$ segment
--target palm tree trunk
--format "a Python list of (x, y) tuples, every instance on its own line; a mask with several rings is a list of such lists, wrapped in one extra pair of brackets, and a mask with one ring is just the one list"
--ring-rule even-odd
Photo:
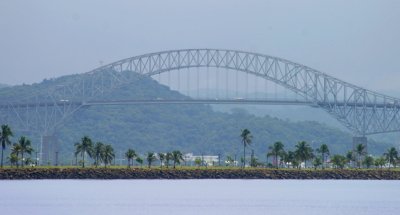
[(4, 149), (2, 146), (1, 155), (1, 168), (3, 168), (3, 153)]
[(23, 169), (24, 165), (24, 154), (22, 151), (21, 156), (21, 166)]
[(18, 160), (19, 154), (17, 152), (16, 157), (17, 155), (16, 167), (18, 168), (19, 167), (19, 163)]
[(82, 160), (83, 160), (82, 165), (83, 169), (85, 166), (85, 158), (84, 154), (85, 154), (83, 151), (82, 156)]
[(244, 157), (243, 168), (245, 168), (246, 164), (246, 155), (245, 151), (246, 147), (245, 141), (243, 141), (244, 149)]

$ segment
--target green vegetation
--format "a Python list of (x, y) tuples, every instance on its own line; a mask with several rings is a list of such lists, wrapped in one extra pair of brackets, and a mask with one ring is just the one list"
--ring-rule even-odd
[[(316, 157), (313, 149), (307, 141), (299, 141), (296, 145), (294, 151), (286, 151), (283, 143), (278, 141), (268, 147), (267, 158), (273, 156), (273, 164), (260, 162), (252, 149), (249, 166), (255, 168), (259, 167), (292, 168), (300, 169), (313, 167), (315, 169), (319, 168), (323, 169), (332, 167), (338, 169), (349, 168), (353, 167), (352, 162), (357, 161), (357, 168), (370, 168), (374, 166), (381, 169), (394, 167), (395, 169), (400, 160), (397, 149), (392, 147), (379, 157), (373, 157), (365, 152), (366, 147), (362, 145), (357, 145), (354, 151), (349, 151), (345, 155), (336, 154), (330, 157), (330, 151), (327, 144), (321, 144), (315, 151), (321, 155)], [(110, 166), (115, 159), (115, 152), (112, 145), (99, 142), (93, 143), (92, 139), (87, 136), (83, 136), (80, 142), (75, 143), (75, 149), (74, 153), (77, 159), (79, 154), (81, 161), (76, 160), (76, 165), (80, 164), (83, 169), (87, 162), (92, 166), (97, 167), (103, 163), (105, 168)], [(12, 145), (8, 160), (11, 166), (17, 166), (31, 165), (34, 163), (31, 157), (25, 157), (25, 155), (31, 156), (33, 151), (30, 140), (24, 136), (21, 136), (18, 142)], [(175, 150), (171, 152), (163, 153), (148, 152), (145, 156), (149, 169), (158, 159), (161, 170), (164, 165), (168, 168), (172, 160), (174, 169), (184, 161), (183, 153), (179, 150)], [(249, 129), (243, 129), (240, 135), (240, 141), (237, 143), (243, 144), (244, 156), (240, 158), (241, 168), (246, 168), (245, 149), (251, 143), (253, 136)], [(127, 159), (127, 165), (129, 169), (134, 164), (134, 159), (142, 168), (143, 160), (133, 149), (128, 149), (124, 154)], [(12, 133), (10, 126), (2, 125), (2, 134), (7, 134), (1, 137), (2, 142), (6, 145), (10, 142), (9, 137)], [(220, 160), (215, 165), (219, 166), (236, 167), (238, 162), (230, 156), (226, 156), (225, 165), (221, 165)], [(211, 165), (197, 157), (192, 163), (198, 167)], [(307, 161), (312, 161), (311, 165), (307, 165)], [(89, 162), (91, 158), (93, 163)]]
[[(278, 140), (285, 144), (286, 148), (292, 150), (299, 139), (307, 141), (311, 147), (316, 148), (322, 143), (330, 145), (330, 152), (334, 154), (342, 154), (352, 149), (351, 134), (330, 127), (324, 124), (310, 121), (293, 122), (268, 116), (256, 116), (239, 109), (234, 109), (227, 113), (215, 112), (211, 106), (203, 105), (134, 105), (130, 106), (95, 106), (80, 110), (69, 118), (65, 122), (55, 134), (59, 140), (59, 147), (60, 163), (69, 164), (74, 160), (70, 152), (74, 150), (73, 142), (86, 135), (100, 139), (104, 142), (113, 143), (114, 152), (125, 152), (129, 148), (135, 149), (138, 154), (156, 150), (162, 152), (177, 150), (199, 154), (215, 155), (220, 153), (223, 158), (228, 155), (235, 156), (240, 161), (240, 153), (244, 158), (250, 154), (243, 155), (244, 150), (237, 143), (239, 138), (236, 134), (240, 132), (240, 128), (247, 128), (255, 136), (250, 147), (246, 146), (246, 152), (251, 147), (254, 151), (256, 159), (264, 158), (270, 143)], [(151, 78), (132, 73), (132, 83), (114, 89), (95, 98), (96, 100), (145, 99), (183, 99), (187, 97), (158, 83)], [(16, 98), (25, 98), (33, 92), (47, 92), (48, 88), (66, 85), (77, 80), (81, 75), (71, 75), (44, 81), (38, 84), (8, 87), (0, 89), (0, 100), (7, 102), (12, 101)], [(377, 142), (370, 140), (368, 146), (368, 152), (375, 154), (380, 154), (393, 145)], [(15, 136), (29, 136), (35, 149), (38, 148), (40, 134), (21, 133), (19, 128), (14, 128)], [(111, 80), (105, 80), (107, 76), (104, 76), (104, 83)], [(67, 98), (72, 101), (79, 98)], [(116, 153), (117, 157), (121, 155)]]
[(18, 159), (18, 154), (20, 153), (21, 155), (21, 159), (22, 160), (21, 164), (23, 168), (25, 161), (24, 157), (24, 153), (26, 153), (30, 155), (33, 151), (33, 149), (31, 145), (31, 141), (25, 137), (23, 136), (21, 136), (18, 143), (15, 143), (17, 144), (13, 147), (17, 147), (17, 145), (19, 149), (19, 153), (17, 152), (16, 154)]
[(75, 151), (75, 156), (78, 156), (76, 155), (81, 154), (82, 160), (82, 166), (84, 169), (85, 165), (85, 157), (86, 153), (89, 157), (92, 157), (93, 153), (93, 146), (92, 141), (89, 137), (85, 136), (84, 136), (81, 141), (80, 143), (75, 143), (76, 150)]
[(267, 154), (267, 157), (272, 156), (274, 157), (274, 163), (277, 169), (278, 168), (279, 168), (278, 158), (280, 158), (280, 159), (284, 157), (286, 152), (285, 152), (283, 143), (279, 142), (275, 142), (274, 145), (269, 147), (269, 151), (270, 150)]
[(396, 167), (396, 163), (397, 163), (399, 159), (398, 155), (398, 151), (393, 147), (392, 147), (385, 153), (384, 154), (385, 158), (386, 156), (386, 161), (390, 162), (389, 163), (389, 166), (392, 165), (395, 167)]
[(9, 126), (7, 125), (2, 125), (1, 127), (0, 136), (1, 148), (1, 168), (3, 168), (3, 157), (4, 151), (6, 148), (6, 146), (11, 144), (10, 136), (11, 138), (13, 135), (13, 134)]
[(333, 166), (334, 168), (338, 168), (343, 169), (345, 165), (347, 162), (346, 157), (341, 155), (337, 155), (337, 154), (333, 156), (331, 161), (332, 161)]
[(316, 151), (321, 154), (321, 163), (323, 170), (325, 166), (324, 166), (325, 164), (326, 156), (329, 156), (330, 153), (329, 148), (326, 144), (322, 144)]
[(303, 141), (299, 142), (298, 143), (295, 147), (296, 147), (295, 153), (295, 157), (301, 162), (304, 162), (305, 168), (307, 165), (307, 160), (309, 160), (313, 158), (314, 157), (313, 153), (313, 149), (311, 147), (307, 142)]
[(321, 158), (319, 157), (315, 157), (312, 164), (313, 164), (314, 168), (316, 169), (322, 165), (323, 163)]
[(111, 162), (115, 159), (115, 155), (113, 147), (110, 145), (105, 145), (103, 153), (101, 153), (102, 156), (101, 157), (105, 167), (107, 167), (107, 165), (111, 164)]
[(356, 147), (355, 152), (357, 156), (357, 163), (359, 169), (361, 166), (363, 156), (367, 155), (366, 154), (366, 146), (362, 144), (358, 144)]
[(158, 154), (158, 158), (160, 161), (160, 166), (162, 169), (166, 155), (165, 153), (158, 153), (157, 156)]
[(169, 165), (170, 159), (171, 161), (173, 156), (172, 153), (168, 152), (167, 154), (166, 152), (166, 159), (165, 157), (166, 161), (166, 167), (169, 168), (169, 167), (170, 163)]
[(99, 163), (101, 160), (102, 154), (104, 150), (104, 144), (100, 142), (96, 142), (95, 146), (94, 147), (95, 164), (96, 167), (98, 167)]
[[(149, 167), (157, 165), (168, 168), (172, 164), (174, 169), (184, 161), (183, 153), (218, 155), (227, 158), (222, 162), (226, 168), (247, 167), (247, 163), (252, 167), (301, 168), (343, 168), (364, 167), (389, 168), (396, 167), (399, 159), (396, 149), (391, 144), (379, 143), (369, 140), (368, 149), (369, 153), (383, 156), (374, 156), (372, 161), (366, 153), (365, 145), (359, 145), (353, 150), (351, 146), (351, 135), (341, 131), (316, 122), (292, 122), (275, 118), (269, 116), (261, 117), (250, 114), (240, 109), (234, 109), (229, 113), (216, 112), (208, 105), (138, 105), (136, 106), (97, 106), (79, 111), (66, 121), (64, 125), (56, 134), (59, 138), (61, 147), (60, 151), (61, 159), (65, 163), (72, 165), (74, 159), (71, 152), (75, 152), (75, 165), (79, 164), (83, 167), (92, 166), (97, 167), (101, 165), (110, 166), (117, 156), (121, 160), (124, 155), (128, 168), (137, 165), (142, 166), (146, 160)], [(96, 98), (100, 100), (107, 99), (117, 100), (122, 99), (182, 99), (187, 97), (160, 84), (148, 77), (132, 74), (133, 79), (138, 79), (134, 83), (119, 87)], [(12, 165), (17, 167), (34, 163), (32, 157), (32, 145), (36, 146), (40, 142), (37, 138), (38, 134), (30, 134), (31, 141), (25, 138), (24, 143), (13, 144), (10, 150), (7, 146), (11, 146), (13, 134), (17, 137), (22, 136), (18, 129), (12, 132), (8, 126), (3, 125), (0, 135), (0, 140), (2, 147), (1, 165), (3, 166), (3, 154), (9, 155), (7, 161)], [(25, 97), (32, 92), (46, 91), (49, 87), (60, 86), (75, 80), (80, 75), (72, 75), (50, 80), (46, 80), (39, 84), (10, 87), (0, 90), (0, 100), (7, 102), (19, 97)], [(206, 165), (204, 161), (199, 159), (193, 163), (200, 167)], [(265, 158), (266, 154), (274, 159), (271, 164)], [(102, 141), (93, 143), (89, 136)], [(150, 159), (144, 152), (154, 152)], [(248, 159), (250, 153), (246, 153), (250, 148), (252, 157)], [(74, 147), (74, 141), (81, 139)], [(112, 146), (103, 143), (113, 143)]]
[(183, 159), (183, 155), (180, 151), (176, 150), (172, 152), (173, 167), (174, 169), (176, 168), (176, 164), (181, 164), (179, 163), (185, 159)]
[(136, 151), (132, 149), (128, 149), (128, 150), (125, 154), (125, 158), (127, 158), (128, 164), (128, 168), (129, 168), (133, 165), (133, 161), (137, 156), (136, 152), (134, 152)]
[(197, 167), (200, 167), (201, 164), (202, 166), (202, 162), (201, 158), (197, 157), (194, 162)]
[(378, 169), (378, 167), (382, 169), (385, 164), (386, 166), (386, 158), (382, 156), (383, 157), (379, 157), (374, 160), (374, 164)]
[(143, 165), (143, 159), (142, 158), (138, 156), (139, 157), (135, 157), (137, 158), (135, 159), (138, 164), (139, 162), (141, 168)]
[(367, 169), (371, 167), (374, 163), (374, 158), (371, 156), (366, 156), (363, 162), (363, 163)]
[(247, 166), (246, 165), (246, 146), (250, 145), (252, 141), (253, 136), (252, 136), (250, 131), (248, 129), (244, 129), (243, 131), (242, 129), (241, 137), (243, 145), (244, 161), (243, 167)]
[(154, 152), (148, 152), (147, 155), (147, 159), (146, 157), (148, 164), (148, 168), (151, 168), (151, 164), (156, 161), (157, 157), (156, 159), (156, 156)]

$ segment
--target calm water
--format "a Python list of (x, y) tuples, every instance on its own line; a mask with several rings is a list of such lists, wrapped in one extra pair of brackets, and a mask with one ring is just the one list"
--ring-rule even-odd
[(374, 214), (400, 214), (400, 181), (326, 181), (308, 180), (304, 181), (294, 180), (42, 180), (30, 181), (0, 181), (0, 214), (49, 214), (53, 215), (70, 214), (94, 214), (98, 215), (107, 214), (172, 214), (176, 215), (185, 214), (230, 214), (234, 215), (275, 214), (307, 215)]

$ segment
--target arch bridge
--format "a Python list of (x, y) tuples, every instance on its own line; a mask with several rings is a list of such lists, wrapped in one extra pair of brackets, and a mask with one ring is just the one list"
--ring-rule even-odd
[[(213, 49), (184, 49), (151, 53), (124, 59), (95, 69), (83, 74), (72, 76), (66, 81), (32, 92), (30, 96), (23, 98), (9, 98), (4, 102), (0, 102), (0, 116), (2, 121), (25, 130), (38, 131), (44, 134), (51, 134), (65, 119), (81, 109), (95, 105), (161, 104), (269, 104), (292, 105), (304, 105), (321, 108), (327, 112), (345, 126), (357, 136), (400, 131), (400, 100), (392, 97), (362, 88), (338, 79), (304, 65), (280, 58), (261, 54), (235, 50)], [(138, 79), (136, 73), (146, 76), (154, 76), (174, 70), (190, 69), (192, 68), (222, 68), (227, 70), (229, 74), (234, 75), (233, 71), (255, 76), (259, 79), (268, 80), (298, 95), (302, 99), (282, 100), (239, 98), (226, 98), (222, 99), (210, 98), (191, 98), (176, 100), (155, 99), (141, 100), (130, 99), (124, 100), (100, 100), (102, 95), (124, 85), (137, 83)]]

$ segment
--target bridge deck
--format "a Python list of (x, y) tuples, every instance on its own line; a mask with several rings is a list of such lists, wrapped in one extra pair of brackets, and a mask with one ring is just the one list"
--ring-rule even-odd
[(18, 103), (0, 104), (0, 109), (4, 109), (9, 107), (18, 108), (50, 107), (55, 106), (88, 106), (111, 105), (125, 105), (168, 104), (235, 104), (268, 105), (297, 105), (317, 107), (320, 106), (353, 106), (357, 107), (378, 108), (391, 108), (395, 107), (400, 108), (399, 104), (394, 104), (388, 103), (384, 104), (368, 103), (357, 103), (329, 102), (317, 102), (297, 100), (280, 100), (272, 99), (274, 100), (256, 99), (143, 99), (139, 100), (105, 100), (83, 101), (65, 101), (53, 102), (31, 103)]

